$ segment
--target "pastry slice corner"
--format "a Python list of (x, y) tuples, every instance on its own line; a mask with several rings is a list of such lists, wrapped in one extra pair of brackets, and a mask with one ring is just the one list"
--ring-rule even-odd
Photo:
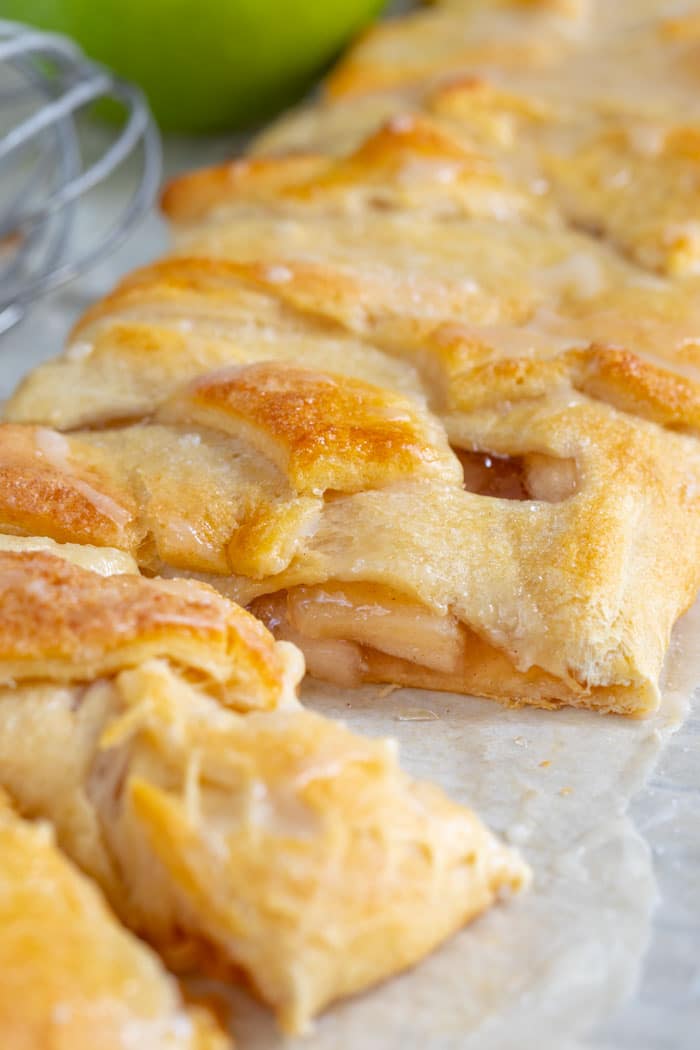
[[(450, 802), (438, 788), (411, 780), (400, 768), (392, 742), (362, 739), (342, 726), (303, 709), (292, 695), (303, 666), (288, 643), (277, 643), (247, 614), (200, 582), (151, 580), (132, 574), (99, 575), (62, 557), (59, 543), (40, 551), (36, 540), (0, 555), (3, 629), (0, 633), (0, 781), (11, 791), (23, 813), (52, 822), (60, 847), (102, 886), (118, 916), (176, 967), (196, 965), (216, 975), (241, 976), (274, 1011), (285, 1031), (300, 1031), (330, 1002), (363, 989), (416, 962), (498, 898), (527, 886), (527, 865), (497, 841), (470, 810)], [(260, 668), (260, 634), (264, 635), (267, 675)]]

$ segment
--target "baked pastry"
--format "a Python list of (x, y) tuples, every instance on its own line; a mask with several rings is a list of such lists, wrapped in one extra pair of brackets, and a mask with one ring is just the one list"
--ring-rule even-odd
[[(153, 945), (172, 968), (244, 977), (289, 1031), (299, 1031), (327, 1004), (411, 964), (500, 895), (525, 886), (528, 869), (466, 810), (402, 773), (390, 742), (363, 740), (299, 706), (295, 693), (304, 651), (312, 674), (345, 684), (380, 681), (475, 693), (511, 703), (580, 706), (638, 716), (654, 709), (670, 631), (700, 585), (700, 183), (698, 179), (700, 18), (698, 4), (671, 15), (655, 0), (448, 0), (367, 34), (332, 77), (323, 97), (261, 137), (249, 157), (174, 181), (162, 199), (177, 236), (172, 255), (133, 274), (78, 322), (64, 354), (29, 375), (9, 403), (0, 430), (0, 780), (24, 817), (50, 821), (59, 845), (0, 803), (0, 913), (58, 933), (47, 953), (27, 952), (22, 928), (4, 921), (0, 941), (0, 1024), (19, 1050), (46, 1024), (57, 1046), (105, 1045), (127, 1020), (160, 1024), (165, 1046), (218, 1047), (222, 1038), (206, 1014), (188, 1013), (149, 950), (116, 925), (72, 862), (95, 880), (124, 924)], [(69, 905), (81, 953), (65, 955), (59, 935)], [(42, 992), (31, 1012), (14, 990), (15, 977)], [(26, 895), (25, 872), (41, 880), (42, 894)], [(110, 957), (140, 982), (117, 982)]]
[(0, 1027), (3, 1050), (95, 1050), (124, 1050), (132, 1045), (157, 1050), (224, 1050), (232, 1045), (204, 1011), (184, 1008), (175, 980), (166, 973), (154, 953), (117, 924), (101, 897), (99, 891), (64, 858), (55, 846), (49, 825), (33, 825), (14, 814), (5, 795), (0, 791)]
[[(209, 375), (174, 395), (150, 419), (119, 427), (62, 433), (15, 423), (0, 426), (0, 521), (9, 529), (122, 546), (151, 573), (201, 575), (252, 609), (280, 634), (304, 646), (312, 673), (348, 684), (363, 680), (388, 680), (550, 705), (564, 702), (640, 714), (657, 703), (656, 683), (673, 621), (695, 594), (698, 561), (697, 492), (691, 480), (700, 474), (697, 440), (666, 427), (663, 376), (646, 371), (635, 377), (636, 360), (602, 349), (572, 352), (550, 361), (488, 363), (452, 383), (446, 426), (464, 462), (451, 452), (445, 433), (424, 409), (368, 384), (273, 364), (251, 365)], [(677, 411), (695, 411), (695, 402), (678, 399)], [(500, 411), (503, 394), (511, 401), (508, 413)]]
[[(511, 357), (446, 328), (432, 335), (431, 357), (411, 353), (461, 461), (450, 453), (446, 435), (420, 404), (368, 385), (268, 363), (200, 379), (154, 408), (178, 377), (197, 369), (184, 344), (169, 341), (169, 320), (150, 321), (152, 355), (144, 382), (129, 343), (123, 354), (108, 321), (102, 331), (106, 353), (89, 351), (39, 370), (9, 408), (12, 415), (24, 414), (37, 396), (47, 403), (58, 384), (74, 394), (54, 403), (64, 426), (88, 421), (91, 428), (66, 434), (14, 424), (1, 429), (0, 520), (6, 529), (122, 546), (150, 572), (199, 574), (264, 617), (279, 632), (304, 645), (311, 672), (340, 681), (389, 680), (549, 705), (565, 702), (641, 714), (657, 704), (657, 681), (672, 624), (696, 593), (698, 564), (697, 489), (698, 385), (690, 378), (610, 344)], [(155, 282), (168, 272), (194, 273), (201, 284), (188, 295), (206, 307), (213, 264), (175, 263), (159, 266)], [(234, 334), (212, 341), (219, 360), (240, 353)], [(97, 413), (82, 390), (108, 390), (121, 407), (110, 413), (102, 392)], [(146, 410), (150, 417), (114, 428), (115, 415), (136, 416)], [(376, 426), (391, 411), (405, 417), (400, 425)], [(221, 277), (236, 281), (235, 268), (222, 263)], [(339, 437), (331, 448), (324, 435), (330, 426)]]
[(369, 32), (338, 69), (321, 104), (299, 110), (262, 135), (255, 151), (283, 155), (291, 150), (345, 153), (392, 116), (403, 122), (420, 113), (448, 128), (509, 169), (512, 178), (529, 180), (539, 196), (553, 197), (563, 216), (575, 227), (603, 236), (645, 268), (682, 275), (699, 273), (697, 157), (700, 120), (700, 24), (696, 2), (672, 14), (662, 0), (622, 3), (513, 0), (469, 3), (467, 16), (452, 4), (379, 25)]
[[(699, 207), (694, 125), (680, 124), (673, 107), (696, 83), (697, 26), (691, 13), (670, 19), (658, 3), (603, 5), (575, 0), (475, 3), (444, 5), (371, 31), (333, 79), (324, 99), (261, 146), (266, 153), (179, 179), (166, 190), (163, 204), (177, 231), (173, 255), (132, 275), (79, 322), (63, 356), (30, 374), (9, 403), (0, 439), (0, 529), (122, 548), (148, 573), (199, 576), (256, 612), (279, 635), (303, 646), (311, 673), (345, 683), (376, 680), (477, 693), (513, 703), (572, 704), (638, 716), (654, 709), (670, 630), (699, 588), (700, 305), (695, 225)], [(671, 72), (654, 100), (638, 89), (658, 52)], [(586, 74), (618, 56), (614, 83)]]
[[(100, 575), (74, 562), (75, 548), (36, 549), (39, 541), (11, 537), (0, 558), (0, 779), (25, 815), (51, 821), (61, 848), (101, 885), (121, 920), (153, 944), (172, 966), (242, 974), (290, 1031), (300, 1031), (324, 1005), (412, 964), (503, 892), (517, 890), (527, 882), (527, 869), (515, 855), (498, 843), (469, 810), (450, 803), (437, 788), (412, 781), (400, 770), (390, 741), (361, 739), (341, 726), (303, 709), (293, 694), (303, 668), (300, 655), (289, 643), (277, 643), (253, 617), (198, 581), (149, 580), (129, 572)], [(90, 896), (82, 881), (57, 859), (82, 894)], [(143, 951), (144, 981), (154, 963)], [(55, 959), (47, 957), (47, 982), (52, 980)], [(97, 552), (97, 565), (105, 573), (105, 557)]]
[[(50, 821), (63, 851), (99, 885), (124, 924), (155, 946), (172, 968), (243, 976), (292, 1032), (326, 1005), (414, 962), (500, 894), (523, 887), (528, 870), (468, 812), (403, 774), (387, 741), (366, 741), (298, 706), (301, 646), (312, 674), (345, 684), (376, 681), (440, 688), (549, 707), (570, 704), (638, 716), (654, 709), (670, 631), (700, 585), (700, 80), (700, 4), (670, 14), (661, 0), (447, 0), (367, 34), (331, 78), (322, 97), (262, 137), (247, 158), (175, 180), (162, 199), (177, 236), (171, 256), (129, 276), (78, 322), (64, 354), (29, 375), (8, 405), (0, 436), (0, 775), (24, 816)], [(0, 1025), (52, 1024), (59, 994), (85, 1002), (86, 958), (97, 982), (108, 950), (142, 981), (110, 992), (104, 1026), (146, 1016), (160, 1020), (173, 1046), (218, 1047), (221, 1036), (205, 1014), (188, 1013), (150, 952), (118, 927), (46, 835), (0, 804), (2, 852), (18, 862), (0, 872), (0, 907), (60, 930), (65, 902), (79, 899), (91, 921), (80, 959), (24, 956), (12, 924), (1, 938)], [(30, 1016), (8, 982), (20, 957), (19, 977), (46, 991)], [(40, 871), (52, 895), (27, 901), (15, 874)], [(72, 1046), (93, 1040), (91, 1002), (67, 1031)]]

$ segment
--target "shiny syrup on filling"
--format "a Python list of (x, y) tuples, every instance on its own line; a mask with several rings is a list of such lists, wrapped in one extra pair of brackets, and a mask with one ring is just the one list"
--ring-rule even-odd
[(516, 500), (528, 500), (530, 496), (526, 482), (524, 465), (521, 457), (511, 457), (497, 456), (491, 453), (477, 452), (458, 449), (454, 450), (463, 468), (464, 488), (468, 491), (497, 498)]

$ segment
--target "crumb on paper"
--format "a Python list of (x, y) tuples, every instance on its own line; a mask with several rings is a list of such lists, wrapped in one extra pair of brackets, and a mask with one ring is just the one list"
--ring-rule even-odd
[(397, 721), (435, 721), (439, 720), (439, 716), (430, 709), (409, 709), (395, 716)]
[(513, 743), (520, 747), (528, 747), (528, 742), (526, 738), (522, 736), (517, 736), (513, 739)]
[(560, 789), (559, 794), (562, 796), (567, 796), (572, 794), (573, 790), (572, 786), (565, 786)]
[(541, 768), (546, 768), (550, 766), (551, 764), (551, 760), (542, 760), (539, 764), (540, 769)]

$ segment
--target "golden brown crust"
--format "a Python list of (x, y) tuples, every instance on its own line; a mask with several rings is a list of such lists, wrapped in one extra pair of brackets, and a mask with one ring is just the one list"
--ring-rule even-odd
[(314, 319), (320, 316), (392, 352), (402, 354), (430, 342), (431, 333), (442, 324), (468, 325), (494, 335), (507, 351), (520, 332), (539, 348), (594, 342), (626, 343), (641, 336), (641, 348), (672, 359), (697, 338), (700, 322), (696, 297), (682, 284), (659, 281), (636, 269), (595, 238), (562, 224), (542, 227), (487, 218), (457, 218), (448, 222), (408, 210), (319, 217), (279, 224), (268, 212), (231, 211), (217, 222), (182, 230), (180, 252), (219, 256), (238, 262), (241, 275), (288, 306)]
[(165, 214), (175, 221), (193, 221), (202, 217), (231, 193), (239, 193), (264, 196), (283, 189), (288, 182), (315, 175), (319, 167), (324, 168), (324, 158), (319, 155), (294, 155), (284, 159), (283, 163), (267, 158), (239, 158), (233, 161), (199, 171), (192, 172), (171, 180), (162, 191), (160, 205)]
[(574, 386), (594, 398), (601, 398), (620, 410), (651, 420), (663, 426), (700, 436), (700, 381), (651, 364), (628, 350), (611, 347), (594, 346), (584, 351), (575, 351), (566, 356), (573, 365)]
[(181, 305), (183, 297), (191, 293), (198, 295), (206, 294), (210, 310), (218, 301), (226, 308), (233, 303), (241, 284), (242, 271), (235, 264), (225, 260), (183, 257), (175, 259), (166, 259), (136, 270), (124, 278), (112, 293), (89, 308), (79, 319), (73, 330), (73, 336), (80, 336), (87, 332), (94, 323), (121, 310), (142, 305), (163, 304), (173, 300)]
[(48, 677), (66, 681), (86, 681), (156, 656), (165, 656), (192, 672), (226, 685), (230, 696), (240, 698), (237, 702), (263, 708), (276, 706), (280, 698), (280, 682), (284, 664), (270, 636), (252, 616), (223, 599), (211, 588), (193, 581), (151, 581), (132, 574), (101, 577), (47, 552), (0, 552), (0, 622), (0, 673), (4, 682), (32, 680)]
[(203, 377), (159, 412), (159, 419), (185, 420), (215, 427), (246, 440), (275, 463), (299, 494), (317, 495), (327, 490), (351, 491), (382, 486), (414, 475), (431, 474), (455, 477), (454, 463), (446, 448), (441, 456), (438, 445), (441, 435), (425, 414), (422, 419), (414, 404), (385, 390), (345, 377), (268, 363), (263, 363)]
[[(396, 116), (381, 126), (346, 157), (301, 158), (296, 154), (254, 159), (250, 163), (234, 161), (228, 169), (216, 168), (179, 177), (169, 187), (163, 199), (165, 213), (175, 222), (187, 223), (224, 214), (227, 206), (236, 204), (282, 206), (288, 209), (355, 213), (361, 208), (379, 211), (415, 207), (443, 218), (451, 214), (486, 215), (502, 219), (523, 216), (544, 221), (548, 214), (539, 197), (501, 172), (496, 159), (465, 136), (455, 136), (448, 128), (417, 114)], [(248, 178), (226, 177), (226, 171), (237, 172), (239, 163), (245, 167)]]
[(700, 422), (700, 381), (659, 366), (627, 349), (597, 344), (579, 349), (566, 350), (544, 358), (499, 356), (490, 348), (463, 339), (453, 330), (436, 333), (436, 349), (453, 375), (450, 390), (462, 409), (469, 410), (496, 404), (500, 401), (542, 397), (559, 386), (570, 383), (572, 387), (594, 399), (610, 404), (619, 410), (680, 432), (697, 433)]
[(69, 440), (44, 427), (26, 428), (4, 425), (0, 429), (0, 517), (7, 527), (29, 534), (42, 534), (49, 530), (52, 536), (59, 541), (90, 542), (105, 546), (130, 547), (132, 543), (134, 518), (134, 505), (122, 491), (111, 492), (108, 480), (88, 464), (73, 461)]
[(59, 359), (48, 361), (26, 377), (15, 394), (6, 415), (17, 422), (45, 422), (64, 430), (87, 426), (115, 426), (152, 414), (164, 399), (186, 381), (216, 368), (259, 361), (263, 345), (267, 358), (352, 376), (420, 397), (422, 393), (416, 372), (407, 362), (390, 358), (374, 346), (352, 337), (331, 321), (298, 311), (267, 290), (256, 269), (213, 259), (175, 258), (148, 266), (127, 277), (113, 294), (93, 309), (77, 324), (70, 345)]
[[(698, 109), (698, 46), (693, 13), (667, 20), (658, 4), (642, 11), (633, 3), (595, 4), (595, 10), (567, 24), (553, 9), (477, 3), (463, 14), (450, 9), (418, 14), (401, 22), (376, 28), (354, 49), (332, 82), (329, 100), (264, 137), (261, 149), (278, 153), (288, 146), (318, 151), (330, 140), (334, 151), (352, 146), (391, 114), (431, 113), (441, 130), (462, 141), (479, 143), (479, 152), (491, 158), (513, 188), (533, 177), (549, 200), (548, 215), (557, 208), (567, 221), (601, 236), (645, 269), (677, 276), (697, 276), (699, 267), (697, 163)], [(435, 196), (450, 198), (450, 187)]]

